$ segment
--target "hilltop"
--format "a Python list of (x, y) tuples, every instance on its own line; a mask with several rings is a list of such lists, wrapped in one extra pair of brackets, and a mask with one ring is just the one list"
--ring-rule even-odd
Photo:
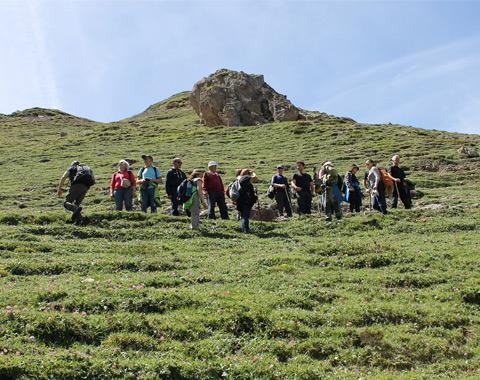
[[(163, 174), (169, 168), (171, 159), (176, 156), (182, 156), (187, 171), (204, 166), (212, 158), (219, 162), (221, 172), (229, 179), (237, 167), (252, 167), (260, 176), (260, 189), (265, 190), (276, 165), (280, 163), (290, 167), (285, 174), (292, 175), (296, 159), (305, 160), (309, 170), (324, 160), (331, 160), (343, 173), (351, 162), (361, 165), (368, 156), (376, 159), (381, 166), (387, 166), (392, 155), (398, 153), (402, 158), (401, 165), (427, 196), (425, 202), (438, 202), (445, 187), (455, 188), (461, 180), (462, 192), (467, 188), (478, 194), (475, 185), (478, 181), (479, 160), (457, 153), (460, 147), (479, 147), (480, 136), (420, 129), (408, 126), (385, 124), (380, 125), (360, 124), (350, 119), (317, 112), (315, 120), (274, 123), (252, 126), (226, 127), (220, 126), (208, 127), (200, 123), (198, 116), (189, 103), (189, 92), (182, 92), (149, 107), (142, 113), (117, 122), (100, 123), (76, 117), (57, 110), (48, 110), (36, 108), (0, 116), (0, 136), (3, 143), (0, 147), (1, 167), (3, 172), (16, 172), (19, 164), (25, 172), (19, 180), (3, 185), (1, 204), (4, 210), (13, 210), (20, 205), (38, 211), (38, 205), (60, 206), (61, 201), (52, 197), (59, 177), (73, 160), (88, 162), (95, 170), (98, 186), (92, 189), (90, 196), (97, 210), (103, 210), (111, 204), (104, 194), (115, 162), (123, 158), (134, 160), (133, 169), (138, 170), (141, 164), (140, 156), (146, 152), (151, 153)], [(33, 189), (26, 194), (22, 190), (26, 188)]]
[[(316, 112), (316, 119), (233, 127), (203, 125), (188, 100), (189, 92), (182, 92), (147, 108), (144, 112), (118, 122), (98, 123), (53, 110), (33, 109), (0, 116), (0, 170), (4, 176), (0, 191), (0, 379), (228, 379), (232, 380), (303, 379), (477, 379), (480, 366), (479, 329), (480, 282), (478, 274), (478, 237), (480, 222), (479, 160), (457, 152), (461, 146), (479, 148), (480, 136), (420, 129), (409, 126), (361, 124), (349, 119)], [(360, 165), (370, 156), (385, 168), (394, 152), (402, 157), (401, 164), (418, 189), (414, 210), (396, 209), (386, 216), (370, 210), (327, 225), (317, 213), (283, 222), (252, 222), (254, 235), (241, 235), (239, 221), (201, 220), (201, 231), (190, 231), (188, 217), (114, 212), (108, 194), (109, 180), (119, 159), (131, 159), (134, 172), (141, 167), (141, 154), (151, 153), (163, 175), (170, 166), (171, 157), (182, 156), (186, 172), (216, 159), (225, 182), (231, 179), (235, 168), (250, 167), (260, 176), (259, 191), (264, 194), (278, 162), (289, 167), (285, 175), (292, 176), (296, 159), (306, 160), (308, 170), (328, 158), (343, 173), (352, 161)], [(98, 183), (88, 193), (84, 205), (87, 227), (72, 226), (55, 191), (60, 176), (75, 158), (92, 166)]]

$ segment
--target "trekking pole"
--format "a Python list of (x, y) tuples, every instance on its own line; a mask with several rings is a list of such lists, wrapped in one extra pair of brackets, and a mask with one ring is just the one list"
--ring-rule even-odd
[(288, 193), (287, 188), (284, 188), (284, 190), (286, 194), (287, 199), (290, 209), (290, 211), (293, 215), (293, 210), (289, 194)]
[(394, 179), (394, 181), (395, 186), (397, 193), (397, 204), (398, 202), (398, 198), (400, 198), (400, 196), (397, 183)]
[(257, 197), (258, 215), (259, 215), (260, 223), (260, 228), (263, 233), (263, 219), (261, 213), (261, 209), (258, 194), (258, 190), (256, 186), (255, 188), (255, 193)]

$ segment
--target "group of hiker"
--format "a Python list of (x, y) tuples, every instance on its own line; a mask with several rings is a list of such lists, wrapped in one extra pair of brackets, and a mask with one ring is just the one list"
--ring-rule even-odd
[[(252, 209), (258, 200), (257, 189), (252, 186), (259, 178), (251, 169), (236, 169), (234, 180), (225, 188), (222, 178), (217, 172), (218, 164), (214, 161), (209, 161), (207, 170), (194, 169), (188, 177), (182, 169), (182, 159), (177, 157), (172, 160), (172, 167), (167, 172), (164, 179), (159, 169), (153, 165), (153, 156), (143, 154), (144, 165), (135, 177), (128, 162), (124, 160), (118, 161), (118, 170), (112, 176), (110, 184), (110, 197), (115, 203), (115, 209), (119, 211), (132, 211), (137, 185), (139, 185), (138, 199), (141, 210), (146, 213), (148, 209), (154, 214), (160, 204), (160, 185), (164, 184), (167, 196), (171, 203), (171, 215), (178, 216), (180, 205), (191, 220), (191, 229), (199, 230), (200, 207), (208, 208), (208, 219), (216, 219), (215, 209), (218, 205), (221, 219), (229, 219), (225, 196), (228, 196), (236, 206), (241, 222), (242, 232), (250, 234), (249, 221)], [(284, 175), (285, 167), (277, 164), (277, 174), (272, 177), (267, 194), (270, 198), (276, 200), (278, 215), (291, 217), (293, 213), (292, 199), (297, 199), (297, 214), (311, 214), (313, 197), (317, 195), (317, 208), (324, 211), (326, 221), (331, 221), (334, 213), (337, 219), (342, 219), (341, 202), (348, 201), (350, 212), (360, 212), (364, 195), (357, 175), (360, 169), (356, 164), (350, 165), (346, 174), (342, 177), (331, 161), (323, 162), (319, 171), (313, 166), (313, 176), (305, 172), (306, 166), (303, 161), (296, 161), (297, 171), (290, 181)], [(400, 160), (399, 155), (395, 155), (388, 169), (380, 169), (372, 159), (367, 159), (365, 163), (366, 170), (363, 180), (363, 186), (370, 200), (368, 205), (387, 215), (387, 197), (390, 197), (390, 208), (397, 208), (399, 197), (407, 210), (412, 207), (410, 191), (413, 185), (399, 166)], [(63, 206), (71, 212), (73, 223), (81, 225), (83, 221), (81, 204), (88, 190), (95, 182), (92, 169), (87, 165), (74, 161), (61, 178), (57, 193), (61, 197), (63, 184), (69, 177), (71, 185)]]

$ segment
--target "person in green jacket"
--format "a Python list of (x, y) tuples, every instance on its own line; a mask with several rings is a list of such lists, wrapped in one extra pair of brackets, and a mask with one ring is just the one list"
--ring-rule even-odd
[(183, 204), (184, 211), (189, 211), (191, 215), (191, 230), (199, 230), (199, 220), (200, 208), (201, 204), (204, 208), (208, 208), (204, 198), (202, 187), (202, 178), (204, 171), (200, 169), (195, 169), (191, 174), (188, 179), (188, 181), (192, 181), (192, 195), (188, 201)]
[(336, 212), (335, 213), (337, 220), (341, 220), (343, 216), (342, 211), (340, 207), (340, 202), (338, 198), (337, 199), (339, 190), (337, 185), (338, 181), (338, 172), (330, 161), (325, 161), (327, 162), (322, 163), (322, 169), (319, 174), (318, 178), (316, 179), (316, 183), (321, 185), (323, 189), (322, 195), (325, 213), (325, 221), (332, 221), (332, 212)]

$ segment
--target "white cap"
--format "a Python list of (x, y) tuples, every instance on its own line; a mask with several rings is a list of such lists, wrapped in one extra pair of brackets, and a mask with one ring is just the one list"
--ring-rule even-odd
[(217, 163), (215, 161), (211, 161), (208, 163), (208, 167), (215, 166), (217, 166)]
[(328, 161), (324, 163), (324, 166), (329, 166), (333, 167), (334, 166), (332, 162)]

